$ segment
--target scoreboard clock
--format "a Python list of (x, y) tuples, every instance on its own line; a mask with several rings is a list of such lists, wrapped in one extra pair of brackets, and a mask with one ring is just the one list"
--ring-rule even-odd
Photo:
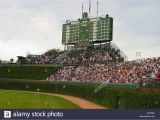
[(108, 41), (112, 41), (113, 25), (113, 18), (107, 15), (104, 17), (89, 18), (87, 12), (84, 12), (81, 19), (80, 19), (73, 21), (67, 21), (65, 22), (67, 23), (63, 24), (62, 33), (62, 44), (66, 45), (68, 44), (72, 44), (84, 42), (91, 42), (89, 41), (97, 42)]

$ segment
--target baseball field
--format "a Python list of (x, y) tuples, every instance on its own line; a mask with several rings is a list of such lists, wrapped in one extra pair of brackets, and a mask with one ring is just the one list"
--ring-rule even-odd
[(67, 100), (64, 99), (56, 96), (47, 95), (45, 94), (24, 92), (17, 91), (5, 90), (0, 90), (0, 108), (3, 109), (35, 109), (67, 109), (80, 109), (80, 107)]

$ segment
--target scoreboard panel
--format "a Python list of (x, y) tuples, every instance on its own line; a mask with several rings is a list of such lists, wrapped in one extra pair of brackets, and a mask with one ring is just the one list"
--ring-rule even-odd
[(106, 17), (89, 18), (88, 19), (88, 14), (85, 12), (83, 15), (82, 19), (79, 19), (75, 21), (67, 21), (65, 22), (67, 23), (63, 24), (62, 33), (62, 44), (66, 45), (67, 44), (72, 44), (84, 42), (88, 42), (108, 41), (112, 41), (113, 25), (113, 19), (112, 17), (108, 17), (108, 15), (104, 16)]

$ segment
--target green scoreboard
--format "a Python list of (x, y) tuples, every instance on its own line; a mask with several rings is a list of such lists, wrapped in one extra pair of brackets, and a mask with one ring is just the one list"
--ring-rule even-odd
[(62, 33), (62, 44), (67, 45), (67, 44), (71, 44), (87, 42), (103, 42), (112, 41), (113, 27), (113, 18), (107, 15), (104, 17), (89, 18), (87, 13), (85, 11), (82, 16), (82, 19), (79, 19), (75, 21), (67, 21), (65, 22), (67, 23), (63, 24)]

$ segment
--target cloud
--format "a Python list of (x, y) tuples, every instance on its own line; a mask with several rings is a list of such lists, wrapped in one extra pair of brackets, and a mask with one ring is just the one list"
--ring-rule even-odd
[[(29, 52), (33, 54), (40, 54), (49, 49), (54, 48), (62, 48), (61, 42), (62, 24), (66, 19), (76, 19), (81, 17), (81, 5), (82, 1), (84, 2), (86, 11), (87, 9), (88, 3), (86, 0), (80, 0), (76, 1), (70, 0), (33, 0), (0, 0), (0, 5), (0, 58), (7, 59), (15, 57), (19, 55), (26, 55), (26, 52)], [(158, 1), (143, 0), (139, 1), (134, 0), (132, 1), (123, 0), (125, 1), (109, 0), (99, 0), (99, 15), (106, 14), (113, 17), (114, 21), (113, 42), (115, 42), (118, 46), (129, 58), (131, 60), (136, 58), (135, 54), (138, 50), (142, 53), (142, 57), (149, 57), (156, 56), (160, 55), (157, 51), (160, 51), (160, 46), (159, 48), (160, 40), (160, 33), (159, 35), (160, 27), (160, 13), (159, 15), (160, 7), (160, 2)], [(96, 16), (96, 0), (92, 1), (91, 15), (94, 17)]]
[(16, 7), (14, 3), (14, 6), (10, 6), (9, 8), (6, 8), (0, 12), (0, 40), (1, 43), (0, 48), (0, 58), (7, 59), (7, 60), (11, 57), (17, 58), (16, 57), (16, 56), (21, 55), (26, 55), (26, 52), (28, 52), (40, 54), (48, 49), (60, 47), (58, 48), (62, 48), (61, 41), (61, 24), (59, 24), (57, 19), (54, 15), (53, 13), (47, 12), (45, 11), (40, 13), (29, 8), (24, 8), (26, 9), (17, 6)]
[(140, 51), (142, 54), (141, 58), (142, 57), (147, 57), (160, 56), (158, 52), (160, 49), (159, 45), (160, 43), (160, 35), (159, 33), (160, 29), (160, 25), (159, 23), (160, 19), (160, 15), (159, 13), (160, 9), (159, 4), (160, 6), (160, 2), (150, 1), (129, 1), (131, 2), (125, 1), (124, 1), (117, 3), (118, 5), (119, 6), (115, 7), (117, 12), (112, 12), (116, 10), (111, 11), (111, 15), (112, 13), (115, 17), (114, 18), (114, 23), (113, 42), (115, 42), (124, 53), (128, 56), (129, 60), (132, 60), (138, 58), (135, 56), (136, 52)]
[(15, 60), (17, 59), (16, 56), (22, 56), (26, 55), (27, 50), (28, 51), (32, 51), (36, 52), (41, 51), (41, 49), (37, 49), (33, 44), (24, 40), (23, 40), (20, 42), (16, 40), (10, 40), (12, 41), (8, 41), (7, 43), (5, 42), (1, 42), (0, 40), (0, 47), (1, 45), (0, 50), (0, 56), (4, 57), (3, 58), (3, 59), (8, 60), (11, 58), (14, 58)]

